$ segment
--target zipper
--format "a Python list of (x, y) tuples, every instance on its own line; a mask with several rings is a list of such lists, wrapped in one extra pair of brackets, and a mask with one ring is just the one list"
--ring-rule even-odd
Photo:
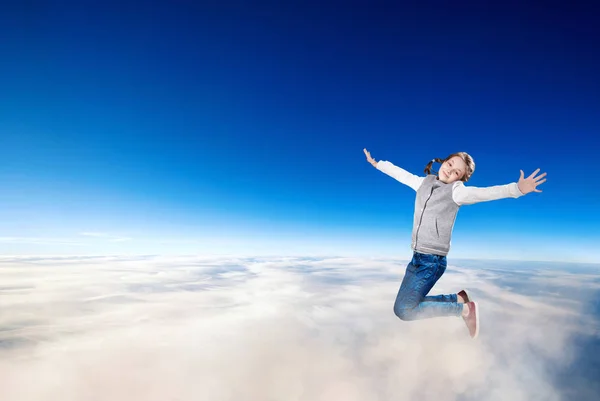
[(418, 227), (417, 230), (415, 238), (415, 249), (417, 248), (418, 240), (418, 233), (420, 229), (424, 212), (425, 209), (428, 201), (431, 197), (434, 189), (432, 188), (429, 196), (425, 202), (422, 209)]

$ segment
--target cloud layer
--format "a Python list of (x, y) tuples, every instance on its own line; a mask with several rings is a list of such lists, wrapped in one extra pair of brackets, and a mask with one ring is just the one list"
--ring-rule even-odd
[[(3, 401), (74, 400), (287, 400), (401, 401), (406, 400), (559, 400), (576, 395), (583, 399), (597, 395), (594, 384), (573, 367), (585, 360), (590, 367), (599, 361), (582, 354), (582, 344), (589, 348), (598, 345), (598, 311), (589, 310), (600, 290), (599, 271), (579, 272), (493, 268), (479, 269), (451, 266), (432, 292), (449, 294), (467, 286), (482, 304), (482, 330), (480, 340), (471, 340), (461, 319), (452, 317), (402, 323), (391, 310), (407, 262), (389, 259), (241, 258), (165, 257), (131, 257), (6, 257), (0, 260), (0, 383)], [(579, 380), (558, 380), (569, 375)], [(577, 296), (566, 295), (576, 289)]]

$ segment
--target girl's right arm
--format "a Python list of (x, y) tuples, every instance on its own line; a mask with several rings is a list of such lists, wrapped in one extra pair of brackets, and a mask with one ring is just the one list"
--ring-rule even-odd
[(367, 157), (367, 161), (380, 171), (417, 191), (425, 178), (413, 174), (395, 165), (388, 161), (380, 161), (378, 162), (374, 160), (366, 149), (363, 149)]

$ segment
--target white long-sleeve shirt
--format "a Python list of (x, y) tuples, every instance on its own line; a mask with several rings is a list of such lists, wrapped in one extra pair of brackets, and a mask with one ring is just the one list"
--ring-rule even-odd
[[(519, 189), (516, 181), (508, 184), (484, 187), (465, 186), (463, 181), (457, 181), (453, 183), (452, 197), (455, 203), (459, 205), (467, 205), (506, 198), (517, 198), (524, 195)], [(386, 174), (417, 191), (425, 178), (420, 176), (415, 175), (395, 165), (388, 161), (378, 161), (376, 168)]]

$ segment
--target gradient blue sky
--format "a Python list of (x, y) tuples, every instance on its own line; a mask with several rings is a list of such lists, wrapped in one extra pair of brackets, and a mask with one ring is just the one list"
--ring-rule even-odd
[(597, 181), (600, 117), (600, 29), (597, 23), (600, 14), (592, 6), (568, 4), (539, 7), (539, 3), (515, 6), (491, 2), (456, 5), (428, 2), (410, 4), (362, 2), (308, 3), (283, 2), (207, 2), (189, 7), (121, 2), (117, 4), (61, 1), (5, 5), (0, 13), (0, 134), (2, 195), (0, 201), (0, 252), (7, 254), (203, 253), (350, 254), (409, 256), (414, 192), (368, 165), (362, 150), (365, 146), (377, 160), (388, 160), (418, 175), (430, 159), (463, 150), (473, 154), (478, 168), (468, 185), (485, 186), (516, 182), (521, 168), (528, 174), (539, 167), (549, 174), (541, 194), (462, 207), (455, 226), (450, 257), (591, 261), (600, 261), (600, 190)]

